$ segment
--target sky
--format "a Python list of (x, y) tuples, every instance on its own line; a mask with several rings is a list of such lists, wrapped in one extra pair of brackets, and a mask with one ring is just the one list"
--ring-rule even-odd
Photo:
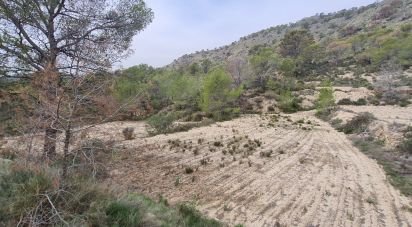
[(359, 6), (367, 5), (377, 0), (269, 0), (146, 0), (146, 5), (154, 11), (154, 21), (134, 38), (132, 46), (133, 53), (120, 64), (124, 68), (140, 64), (148, 64), (157, 67), (166, 65), (185, 54), (189, 54), (202, 49), (211, 49), (232, 43), (247, 35), (273, 26), (295, 22), (305, 17), (311, 16), (317, 13), (328, 13)]

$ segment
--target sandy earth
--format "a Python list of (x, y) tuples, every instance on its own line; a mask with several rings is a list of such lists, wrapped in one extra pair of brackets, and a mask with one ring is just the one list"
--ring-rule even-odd
[(396, 146), (403, 138), (403, 130), (407, 126), (412, 126), (412, 106), (405, 107), (393, 106), (340, 106), (340, 110), (338, 110), (336, 115), (333, 119), (340, 119), (346, 122), (354, 117), (360, 113), (364, 112), (368, 112), (373, 114), (377, 118), (370, 127), (370, 131), (372, 132), (374, 136), (382, 140), (388, 145), (392, 147)]
[(355, 101), (361, 98), (362, 98), (366, 99), (368, 96), (372, 96), (373, 95), (373, 91), (369, 90), (366, 88), (362, 87), (358, 88), (346, 87), (334, 87), (334, 93), (336, 101), (338, 101), (342, 99), (347, 98), (352, 99), (350, 100)]
[[(88, 130), (83, 136), (115, 141), (118, 153), (108, 165), (110, 176), (105, 182), (116, 187), (119, 191), (140, 192), (157, 199), (160, 194), (172, 204), (185, 201), (194, 202), (199, 210), (207, 215), (232, 225), (241, 223), (247, 226), (273, 226), (277, 223), (286, 226), (412, 226), (411, 200), (403, 196), (390, 185), (382, 168), (355, 148), (344, 134), (337, 132), (327, 124), (315, 118), (312, 111), (288, 115), (249, 115), (233, 120), (174, 134), (148, 137), (145, 124), (141, 122), (115, 122), (99, 125)], [(345, 106), (345, 112), (352, 114), (367, 111), (374, 113), (377, 118), (387, 122), (412, 123), (411, 107), (406, 108), (362, 106)], [(122, 131), (126, 127), (135, 127), (136, 139), (127, 141), (123, 140)], [(304, 118), (304, 123), (300, 125), (295, 122)], [(193, 173), (186, 173), (187, 168), (194, 169)], [(16, 144), (11, 139), (6, 145)]]
[[(172, 203), (187, 201), (195, 202), (197, 206), (203, 213), (232, 225), (242, 223), (248, 226), (273, 226), (277, 223), (288, 226), (412, 226), (412, 214), (405, 208), (412, 207), (411, 201), (403, 196), (389, 184), (384, 172), (376, 162), (368, 158), (351, 145), (344, 135), (333, 130), (330, 126), (315, 119), (309, 112), (292, 115), (293, 121), (303, 118), (312, 122), (301, 126), (314, 130), (305, 130), (281, 116), (277, 123), (270, 116), (262, 117), (255, 115), (245, 116), (239, 119), (166, 136), (162, 135), (144, 139), (139, 138), (121, 143), (122, 151), (119, 157), (110, 165), (111, 177), (107, 182), (119, 185), (119, 188), (134, 192), (142, 192), (155, 198), (162, 195)], [(263, 142), (260, 147), (248, 152), (244, 145), (249, 139)], [(238, 147), (236, 152), (223, 154), (223, 150), (228, 151), (227, 145)], [(184, 172), (186, 167), (192, 168), (195, 173), (188, 174)], [(221, 142), (224, 147), (214, 147), (216, 141)], [(269, 151), (273, 151), (269, 158), (263, 155)], [(173, 145), (177, 139), (181, 140), (179, 146)], [(201, 144), (197, 143), (199, 139), (203, 140)]]

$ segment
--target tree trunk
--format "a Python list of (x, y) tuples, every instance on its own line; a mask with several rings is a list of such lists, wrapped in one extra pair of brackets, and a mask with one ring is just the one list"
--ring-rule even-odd
[(70, 122), (65, 132), (64, 148), (63, 153), (64, 153), (63, 168), (62, 178), (65, 179), (67, 176), (68, 165), (69, 147), (71, 135), (71, 125)]
[(53, 159), (56, 155), (56, 150), (57, 134), (57, 130), (53, 128), (49, 127), (48, 126), (45, 130), (44, 145), (43, 152), (44, 156), (48, 159)]

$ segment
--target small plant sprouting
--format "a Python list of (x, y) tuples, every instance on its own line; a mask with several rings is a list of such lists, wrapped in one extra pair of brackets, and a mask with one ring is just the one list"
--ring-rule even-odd
[(189, 167), (186, 167), (185, 169), (185, 173), (188, 174), (192, 174), (194, 172), (193, 168)]
[(207, 165), (208, 164), (207, 160), (203, 158), (203, 159), (200, 160), (200, 164), (203, 165)]
[(131, 127), (127, 127), (123, 129), (122, 132), (125, 139), (126, 140), (131, 140), (135, 138), (134, 135), (134, 128)]
[(216, 147), (223, 147), (223, 145), (221, 141), (216, 141), (212, 144)]
[(179, 186), (180, 182), (180, 176), (177, 176), (175, 180), (175, 184), (174, 182), (175, 187)]

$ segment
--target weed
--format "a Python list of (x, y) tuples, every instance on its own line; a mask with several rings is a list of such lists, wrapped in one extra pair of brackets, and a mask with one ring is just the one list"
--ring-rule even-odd
[(135, 205), (125, 203), (116, 201), (117, 202), (112, 202), (106, 209), (106, 214), (108, 217), (108, 222), (109, 226), (136, 226), (140, 225), (141, 218), (140, 216), (138, 207)]
[(207, 160), (203, 158), (203, 159), (200, 160), (200, 164), (203, 165), (207, 165), (208, 163), (208, 161)]
[(179, 186), (180, 182), (180, 176), (177, 176), (174, 183), (175, 187)]
[(353, 102), (348, 98), (344, 98), (340, 100), (336, 103), (339, 105), (353, 105)]
[(193, 150), (193, 154), (196, 156), (200, 154), (198, 153), (200, 153), (198, 148), (196, 148)]
[(17, 151), (16, 151), (12, 149), (7, 149), (3, 150), (0, 150), (0, 158), (11, 160), (15, 160), (13, 159), (17, 158)]
[(226, 204), (224, 204), (223, 210), (226, 211), (231, 211), (232, 209)]
[(204, 139), (202, 138), (198, 138), (198, 144), (202, 144), (204, 141)]
[(366, 202), (370, 204), (375, 205), (377, 204), (377, 199), (373, 197), (369, 196), (366, 200)]
[(188, 174), (192, 174), (194, 172), (193, 168), (189, 167), (186, 167), (185, 169), (185, 173)]
[(271, 157), (271, 156), (273, 152), (274, 151), (270, 150), (268, 151), (264, 151), (260, 152), (260, 156), (263, 157), (267, 157), (267, 158)]
[(214, 146), (219, 147), (223, 147), (224, 146), (221, 141), (215, 141), (213, 144)]
[(184, 221), (181, 223), (185, 223), (185, 226), (196, 227), (206, 227), (204, 226), (213, 227), (219, 227), (223, 225), (217, 221), (213, 219), (208, 219), (203, 217), (195, 208), (190, 205), (186, 204), (181, 204), (178, 209), (180, 214), (184, 217)]

